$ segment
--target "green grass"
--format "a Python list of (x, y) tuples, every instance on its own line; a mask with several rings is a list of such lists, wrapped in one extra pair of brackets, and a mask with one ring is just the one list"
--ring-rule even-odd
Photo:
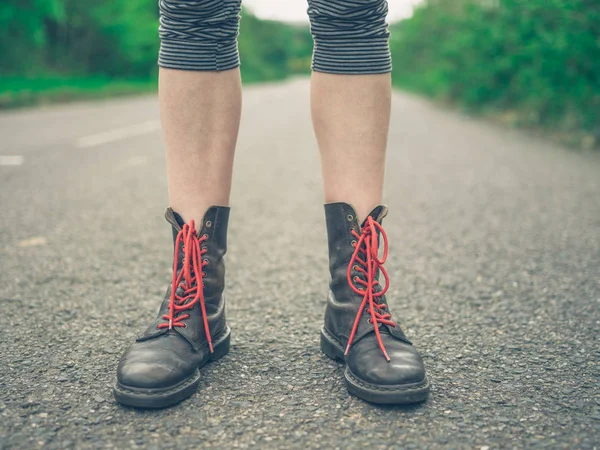
[(136, 94), (155, 91), (157, 86), (157, 79), (113, 79), (105, 77), (71, 78), (52, 77), (34, 78), (0, 77), (0, 109), (5, 109), (84, 99), (103, 98), (112, 96)]
[[(0, 110), (88, 99), (95, 99), (152, 92), (157, 92), (157, 78), (137, 79), (113, 79), (101, 76), (81, 77), (6, 77), (0, 76)], [(290, 74), (275, 71), (265, 68), (259, 72), (250, 67), (241, 66), (244, 84), (253, 84), (268, 81), (274, 81), (286, 79)]]

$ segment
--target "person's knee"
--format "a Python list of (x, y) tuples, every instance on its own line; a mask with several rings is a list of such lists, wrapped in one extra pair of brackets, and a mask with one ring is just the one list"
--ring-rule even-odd
[(309, 6), (308, 12), (311, 23), (311, 30), (315, 39), (326, 40), (337, 40), (356, 39), (365, 40), (381, 38), (387, 38), (389, 34), (386, 19), (388, 8), (387, 0), (308, 0)]
[(391, 71), (391, 57), (389, 51), (389, 32), (386, 18), (388, 11), (388, 5), (387, 0), (308, 0), (309, 6), (308, 10), (315, 47), (313, 59), (313, 69), (322, 72), (356, 74), (383, 73)]
[(159, 33), (161, 40), (161, 48), (159, 56), (159, 65), (170, 68), (196, 70), (225, 70), (239, 66), (239, 58), (237, 48), (237, 40), (241, 7), (241, 0), (159, 0), (160, 22)]

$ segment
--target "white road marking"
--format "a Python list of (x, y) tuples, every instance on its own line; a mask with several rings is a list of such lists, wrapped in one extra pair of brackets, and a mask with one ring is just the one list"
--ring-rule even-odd
[(19, 166), (23, 164), (24, 162), (24, 157), (20, 155), (0, 155), (0, 166)]
[(118, 128), (91, 135), (82, 137), (77, 140), (77, 148), (88, 148), (114, 142), (132, 137), (150, 133), (160, 130), (160, 120), (152, 120), (138, 124), (120, 128)]
[(135, 156), (126, 160), (121, 164), (114, 168), (113, 171), (116, 172), (123, 170), (126, 170), (133, 167), (143, 166), (148, 164), (148, 158), (145, 156)]
[(46, 238), (42, 236), (37, 236), (39, 237), (33, 237), (28, 239), (22, 240), (17, 243), (17, 246), (23, 248), (30, 247), (43, 246), (47, 244), (47, 240)]

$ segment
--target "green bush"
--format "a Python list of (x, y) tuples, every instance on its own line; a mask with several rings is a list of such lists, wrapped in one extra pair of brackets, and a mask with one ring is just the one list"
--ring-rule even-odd
[[(140, 0), (1, 0), (0, 5), (0, 77), (49, 78), (63, 77), (68, 78), (90, 76), (94, 77), (133, 78), (154, 77), (157, 71), (158, 33), (158, 7), (156, 1)], [(261, 20), (244, 10), (239, 41), (240, 52), (243, 60), (242, 71), (246, 81), (259, 81), (283, 78), (291, 73), (305, 73), (309, 71), (312, 42), (308, 28), (288, 25), (278, 22)]]
[(294, 73), (310, 73), (310, 61), (312, 53), (312, 39), (308, 27), (301, 27), (284, 24), (280, 22), (261, 20), (244, 10), (240, 27), (239, 46), (242, 76), (245, 81), (261, 81), (282, 79)]
[(488, 110), (515, 112), (518, 124), (540, 126), (563, 132), (582, 131), (589, 136), (600, 136), (600, 7), (597, 0), (431, 0), (416, 9), (413, 17), (393, 26), (391, 43), (394, 60), (394, 81), (400, 86), (435, 97), (455, 102), (475, 111)]

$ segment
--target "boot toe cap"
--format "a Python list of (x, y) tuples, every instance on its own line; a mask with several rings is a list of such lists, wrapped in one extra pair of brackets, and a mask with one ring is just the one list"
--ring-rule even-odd
[(413, 346), (387, 335), (381, 336), (390, 359), (389, 363), (384, 357), (374, 335), (370, 335), (353, 345), (347, 359), (348, 368), (354, 376), (367, 383), (375, 385), (391, 386), (415, 384), (424, 381), (426, 377), (424, 364), (418, 352)]
[(125, 386), (140, 388), (159, 389), (177, 384), (182, 379), (181, 374), (174, 371), (169, 367), (150, 362), (137, 362), (128, 364), (122, 366), (118, 373), (118, 379), (119, 383)]
[(149, 345), (145, 342), (135, 342), (123, 357), (117, 369), (117, 380), (122, 386), (145, 389), (159, 389), (168, 388), (178, 384), (193, 374), (197, 366), (190, 354), (184, 359), (180, 354), (170, 349), (157, 348), (157, 345)]

